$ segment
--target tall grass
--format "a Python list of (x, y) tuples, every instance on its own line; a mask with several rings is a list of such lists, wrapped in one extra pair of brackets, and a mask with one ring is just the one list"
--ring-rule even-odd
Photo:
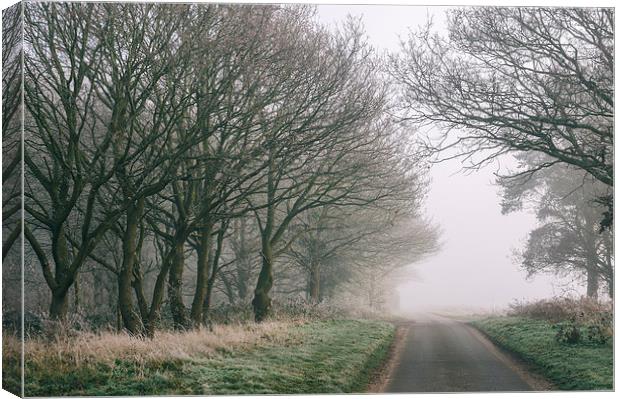
[[(390, 314), (371, 309), (366, 306), (329, 300), (323, 300), (318, 303), (312, 303), (300, 297), (294, 297), (292, 298), (282, 298), (274, 299), (269, 320), (305, 322), (322, 320), (353, 319), (385, 320), (391, 318)], [(250, 304), (236, 303), (238, 304), (224, 304), (214, 307), (210, 313), (210, 318), (213, 323), (218, 324), (243, 323), (253, 321), (254, 317)]]
[[(325, 335), (327, 331), (313, 331), (316, 326), (330, 326), (330, 320), (341, 324), (343, 318), (351, 318), (351, 311), (327, 302), (314, 304), (301, 300), (275, 301), (270, 319), (261, 323), (254, 323), (251, 308), (248, 304), (220, 306), (212, 310), (210, 328), (185, 331), (175, 331), (163, 328), (157, 331), (152, 339), (141, 339), (109, 330), (94, 330), (95, 326), (70, 322), (61, 325), (42, 319), (41, 328), (25, 341), (26, 390), (31, 395), (65, 394), (70, 391), (74, 394), (105, 394), (177, 393), (204, 392), (185, 374), (190, 370), (232, 357), (232, 363), (241, 356), (261, 349), (271, 357), (273, 352), (264, 348), (276, 348), (274, 354), (285, 350), (295, 354), (312, 336)], [(19, 389), (21, 372), (16, 362), (20, 357), (21, 343), (15, 335), (4, 333), (3, 361), (5, 365), (14, 364), (2, 372), (5, 386)], [(329, 345), (338, 345), (336, 337), (330, 337), (328, 341), (316, 343), (310, 348), (312, 353), (321, 345), (329, 347), (330, 353), (335, 354), (336, 349)], [(372, 353), (363, 351), (362, 358), (373, 357)], [(345, 323), (342, 328), (346, 330), (354, 325)], [(253, 359), (254, 367), (259, 367), (258, 359)], [(367, 325), (371, 331), (380, 327)], [(220, 377), (229, 378), (227, 372)], [(346, 347), (337, 350), (346, 352)], [(279, 360), (286, 363), (288, 358)], [(209, 367), (208, 373), (215, 372)], [(284, 368), (292, 366), (285, 363)]]
[(516, 302), (511, 304), (507, 315), (512, 316), (524, 317), (558, 323), (557, 322), (570, 320), (581, 323), (600, 322), (608, 322), (611, 326), (613, 319), (613, 303), (610, 301), (603, 301), (592, 298), (584, 297), (577, 298), (569, 297), (554, 297), (531, 302)]
[[(215, 325), (210, 331), (206, 328), (182, 332), (166, 331), (158, 331), (152, 339), (138, 339), (123, 333), (105, 332), (96, 333), (82, 332), (70, 336), (60, 335), (50, 339), (32, 338), (25, 341), (26, 362), (33, 366), (51, 364), (61, 364), (72, 367), (80, 367), (96, 362), (112, 365), (119, 360), (126, 360), (136, 364), (165, 361), (188, 360), (198, 357), (207, 358), (218, 352), (254, 347), (258, 342), (270, 342), (277, 343), (286, 339), (293, 322), (268, 321), (260, 324), (250, 323), (242, 323), (226, 325)], [(3, 357), (10, 358), (19, 356), (20, 345), (17, 337), (5, 334), (5, 350)]]
[[(244, 393), (302, 393), (363, 391), (372, 370), (382, 359), (393, 334), (393, 326), (383, 322), (346, 320), (316, 321), (267, 321), (259, 324), (247, 323), (214, 326), (212, 331), (206, 329), (183, 332), (159, 331), (152, 340), (137, 339), (124, 334), (79, 332), (71, 336), (60, 336), (52, 339), (32, 338), (26, 341), (25, 390), (27, 396), (165, 395)], [(19, 366), (3, 369), (3, 386), (17, 393), (21, 388), (21, 376)], [(20, 341), (15, 337), (5, 336), (5, 343), (14, 349), (3, 354), (5, 362), (19, 356)]]
[(579, 342), (604, 343), (613, 340), (613, 303), (609, 301), (600, 301), (593, 298), (583, 297), (579, 298), (565, 297), (557, 297), (528, 303), (514, 303), (508, 315), (547, 322), (553, 324), (553, 328), (556, 332), (556, 340), (561, 343), (570, 343), (574, 344)]

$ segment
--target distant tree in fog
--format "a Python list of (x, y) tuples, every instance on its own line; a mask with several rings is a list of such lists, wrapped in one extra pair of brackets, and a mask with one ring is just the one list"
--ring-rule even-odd
[[(440, 129), (439, 138), (425, 138), (426, 150), (431, 153), (444, 153), (447, 158), (460, 156), (471, 162), (470, 167), (476, 168), (503, 154), (524, 151), (534, 151), (548, 155), (544, 162), (516, 171), (516, 175), (529, 174), (554, 164), (568, 164), (583, 170), (603, 184), (613, 187), (614, 47), (614, 9), (472, 7), (453, 10), (448, 13), (448, 34), (444, 36), (432, 32), (430, 24), (417, 33), (412, 33), (402, 46), (403, 54), (392, 57), (390, 70), (393, 77), (400, 85), (400, 105), (403, 119), (419, 128), (431, 125)], [(613, 195), (608, 193), (597, 199), (608, 208), (602, 219), (602, 227), (610, 227), (613, 216)]]
[[(502, 212), (506, 213), (525, 208), (534, 210), (540, 225), (530, 232), (525, 247), (516, 252), (516, 258), (529, 275), (547, 272), (568, 275), (575, 275), (587, 281), (587, 296), (597, 297), (600, 282), (604, 283), (610, 296), (613, 296), (614, 261), (613, 248), (613, 233), (610, 229), (600, 232), (599, 223), (605, 207), (592, 199), (606, 190), (606, 186), (597, 181), (581, 170), (563, 165), (554, 165), (529, 178), (524, 176), (520, 179), (498, 180), (503, 188)], [(537, 163), (544, 161), (531, 154), (521, 158), (524, 162)]]
[(324, 207), (306, 213), (296, 222), (294, 229), (303, 231), (290, 248), (288, 255), (295, 265), (307, 274), (306, 283), (304, 288), (308, 299), (315, 304), (326, 298), (336, 298), (342, 295), (342, 291), (351, 291), (368, 299), (368, 307), (374, 307), (394, 288), (391, 279), (397, 271), (437, 251), (439, 233), (436, 227), (416, 216), (417, 208), (416, 201), (401, 201), (390, 204), (379, 200), (374, 206), (361, 209), (353, 207), (336, 208)]

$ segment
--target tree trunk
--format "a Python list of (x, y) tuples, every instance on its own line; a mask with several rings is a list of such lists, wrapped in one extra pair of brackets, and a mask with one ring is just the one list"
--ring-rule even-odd
[(162, 304), (165, 290), (165, 279), (168, 274), (170, 266), (170, 262), (169, 258), (164, 259), (153, 288), (153, 292), (150, 310), (149, 308), (146, 297), (144, 293), (144, 288), (142, 282), (142, 277), (138, 269), (134, 280), (133, 285), (136, 296), (138, 300), (138, 305), (143, 327), (143, 335), (149, 338), (153, 338), (155, 329), (159, 320), (161, 305)]
[(55, 265), (55, 270), (54, 279), (57, 285), (52, 290), (52, 298), (49, 313), (51, 319), (60, 320), (65, 320), (68, 312), (68, 292), (71, 285), (67, 280), (69, 279), (67, 274), (68, 268), (69, 257), (65, 232), (64, 224), (61, 223), (57, 229), (53, 230), (52, 245), (52, 255)]
[(203, 304), (203, 321), (207, 326), (209, 323), (209, 313), (212, 301), (212, 294), (215, 281), (215, 276), (213, 276), (208, 279), (206, 293)]
[(122, 317), (119, 304), (117, 304), (116, 309), (116, 331), (120, 333), (122, 329)]
[(609, 297), (613, 300), (614, 296), (614, 276), (613, 259), (612, 261), (613, 253), (613, 240), (609, 240), (606, 245), (605, 256), (605, 265), (604, 269), (605, 271), (602, 276), (604, 280), (607, 284), (608, 293)]
[(217, 240), (215, 250), (210, 258), (210, 269), (211, 271), (207, 283), (207, 289), (203, 304), (204, 308), (203, 313), (203, 318), (205, 325), (210, 325), (209, 318), (209, 312), (212, 301), (212, 294), (217, 275), (220, 267), (219, 263), (221, 256), (224, 238), (228, 226), (228, 222), (222, 222), (217, 235)]
[(183, 301), (182, 291), (184, 264), (184, 251), (185, 235), (180, 232), (175, 238), (172, 261), (168, 283), (168, 295), (170, 306), (170, 308), (175, 328), (180, 329), (184, 329), (188, 328), (190, 323), (188, 319), (187, 310)]
[(598, 296), (599, 282), (599, 277), (597, 272), (591, 269), (587, 269), (587, 296), (590, 298), (597, 298)]
[(132, 335), (143, 335), (141, 320), (134, 307), (132, 299), (132, 289), (133, 271), (136, 260), (137, 234), (139, 224), (144, 208), (144, 199), (139, 199), (136, 203), (131, 205), (126, 212), (126, 229), (124, 233), (122, 249), (123, 251), (123, 258), (120, 272), (118, 276), (119, 302), (119, 306), (124, 326)]
[(586, 231), (585, 244), (586, 256), (587, 256), (585, 268), (586, 268), (587, 287), (586, 294), (588, 298), (597, 298), (599, 286), (599, 274), (597, 270), (598, 256), (597, 246), (595, 232), (595, 224), (596, 222), (586, 219), (586, 224), (583, 229)]
[(311, 303), (316, 304), (320, 302), (320, 264), (317, 262), (313, 262), (310, 268), (309, 285), (309, 289), (310, 299)]
[(211, 226), (208, 226), (200, 231), (199, 247), (197, 251), (197, 279), (196, 288), (192, 304), (191, 313), (191, 318), (194, 326), (197, 327), (203, 322), (203, 316), (205, 299), (207, 295), (207, 290), (209, 270), (209, 256), (211, 248)]
[(273, 277), (272, 273), (273, 265), (273, 252), (270, 244), (267, 239), (264, 238), (262, 248), (262, 267), (259, 274), (255, 291), (254, 299), (252, 301), (254, 312), (256, 322), (262, 322), (267, 316), (271, 308), (272, 302), (269, 296), (269, 292), (273, 284)]
[(234, 304), (236, 298), (234, 289), (232, 282), (225, 276), (227, 275), (221, 275), (220, 278), (223, 284), (224, 292), (226, 295), (227, 300), (230, 305)]
[(170, 263), (168, 260), (164, 260), (164, 264), (158, 274), (153, 290), (152, 300), (147, 320), (145, 322), (145, 334), (152, 339), (156, 325), (159, 320), (161, 308), (163, 301), (165, 290), (165, 280), (169, 273)]
[(248, 284), (250, 278), (247, 266), (247, 260), (243, 259), (238, 262), (237, 269), (237, 283), (236, 285), (237, 289), (237, 293), (239, 300), (243, 303), (247, 303), (248, 291), (250, 291)]
[(250, 271), (247, 240), (246, 237), (246, 223), (245, 218), (241, 218), (239, 229), (239, 246), (237, 256), (236, 268), (237, 290), (238, 295), (241, 302), (245, 302), (247, 298), (249, 289), (248, 284)]
[(261, 232), (261, 246), (262, 266), (258, 278), (252, 302), (253, 309), (256, 322), (261, 322), (267, 317), (270, 311), (272, 303), (269, 293), (273, 284), (273, 265), (274, 257), (272, 245), (272, 234), (275, 217), (274, 201), (276, 190), (276, 186), (274, 176), (275, 165), (274, 164), (274, 150), (271, 146), (269, 149), (269, 164), (267, 176), (267, 201), (266, 218), (264, 228)]
[(58, 290), (52, 293), (52, 298), (49, 311), (50, 318), (56, 320), (65, 320), (67, 315), (68, 307), (68, 299), (67, 290)]

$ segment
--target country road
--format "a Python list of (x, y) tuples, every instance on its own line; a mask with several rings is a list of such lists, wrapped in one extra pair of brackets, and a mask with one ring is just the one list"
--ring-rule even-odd
[(385, 386), (385, 392), (395, 393), (400, 392), (470, 392), (493, 391), (528, 391), (541, 389), (529, 375), (479, 333), (464, 323), (435, 316), (424, 316), (406, 325), (403, 338), (394, 360), (394, 364)]

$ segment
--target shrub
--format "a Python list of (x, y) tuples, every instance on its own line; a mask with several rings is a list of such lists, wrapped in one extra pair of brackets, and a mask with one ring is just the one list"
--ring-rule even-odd
[(569, 322), (558, 323), (553, 326), (557, 331), (555, 336), (555, 340), (560, 343), (569, 344), (576, 344), (581, 342), (581, 333), (579, 328), (573, 321)]
[(209, 321), (213, 324), (221, 324), (225, 325), (249, 322), (254, 320), (254, 317), (251, 305), (246, 303), (236, 303), (232, 304), (220, 304), (209, 310)]
[(585, 297), (578, 298), (564, 297), (557, 297), (531, 302), (517, 302), (510, 305), (509, 315), (548, 321), (555, 324), (553, 328), (557, 330), (556, 341), (567, 344), (586, 342), (597, 345), (605, 344), (610, 341), (613, 336), (613, 314), (612, 303)]
[(590, 323), (608, 323), (610, 326), (613, 316), (612, 303), (585, 297), (578, 298), (566, 297), (556, 297), (549, 299), (545, 299), (532, 302), (516, 302), (510, 305), (509, 316), (519, 316), (550, 321), (556, 323), (568, 320), (575, 320), (576, 324), (583, 325)]
[(328, 299), (324, 299), (318, 303), (314, 303), (307, 301), (301, 297), (295, 297), (273, 302), (272, 318), (276, 320), (318, 320), (349, 319), (370, 319), (374, 320), (389, 319), (390, 315), (386, 312), (382, 313), (368, 307), (357, 304), (352, 304), (345, 301)]
[[(3, 312), (2, 319), (2, 326), (5, 331), (17, 335), (21, 335), (22, 321), (22, 313), (14, 310)], [(23, 315), (23, 320), (24, 332), (26, 336), (35, 335), (40, 334), (43, 330), (43, 324), (42, 317), (32, 312), (25, 311)]]
[(610, 340), (612, 335), (609, 329), (599, 324), (591, 324), (587, 326), (587, 340), (592, 343), (597, 344), (606, 344)]
[(309, 302), (300, 297), (294, 297), (279, 301), (274, 301), (273, 305), (271, 318), (278, 320), (328, 320), (342, 317), (346, 315), (343, 309), (329, 301), (322, 301), (318, 303)]
[[(296, 321), (327, 320), (344, 317), (346, 313), (342, 308), (328, 301), (323, 301), (319, 303), (312, 303), (307, 301), (300, 297), (294, 297), (278, 300), (273, 300), (271, 312), (269, 319), (279, 321)], [(253, 321), (254, 317), (252, 306), (246, 303), (236, 303), (234, 304), (221, 304), (211, 309), (209, 316), (211, 324), (232, 324)]]

